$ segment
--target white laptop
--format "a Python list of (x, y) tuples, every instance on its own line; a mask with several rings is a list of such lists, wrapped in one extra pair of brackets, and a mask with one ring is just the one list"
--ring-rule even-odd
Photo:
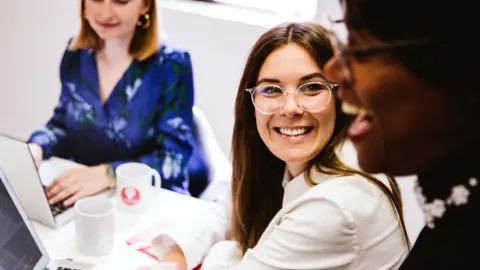
[[(43, 162), (38, 172), (33, 158), (27, 143), (2, 134), (0, 134), (0, 166), (3, 170), (4, 174), (8, 177), (9, 182), (23, 206), (29, 218), (53, 228), (57, 228), (74, 219), (74, 215), (73, 206), (66, 207), (61, 203), (54, 205), (49, 205), (45, 190), (46, 186), (57, 176), (67, 169), (51, 164), (48, 160)], [(108, 191), (100, 194), (99, 196), (107, 196), (113, 193)]]
[(67, 260), (57, 260), (51, 261), (45, 249), (39, 239), (21, 205), (1, 168), (0, 169), (0, 218), (1, 222), (0, 231), (0, 269), (13, 270), (13, 269), (30, 270), (84, 270), (93, 269), (93, 265), (84, 264)]

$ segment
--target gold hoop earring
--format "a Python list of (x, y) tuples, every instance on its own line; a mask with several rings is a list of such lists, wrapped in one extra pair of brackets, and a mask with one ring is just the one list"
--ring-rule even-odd
[(140, 18), (137, 22), (137, 26), (140, 27), (145, 30), (146, 29), (148, 29), (151, 23), (150, 20), (150, 16), (149, 14), (145, 14), (144, 17), (144, 21), (143, 23), (141, 19)]

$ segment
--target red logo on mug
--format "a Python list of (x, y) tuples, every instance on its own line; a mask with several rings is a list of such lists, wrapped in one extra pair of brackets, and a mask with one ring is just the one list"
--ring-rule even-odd
[(126, 187), (121, 190), (121, 197), (125, 204), (130, 205), (134, 205), (138, 203), (140, 199), (140, 191), (133, 187)]

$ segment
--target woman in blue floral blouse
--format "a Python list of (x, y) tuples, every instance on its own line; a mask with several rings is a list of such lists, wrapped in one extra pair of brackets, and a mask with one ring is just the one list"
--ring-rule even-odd
[(164, 42), (160, 45), (157, 29), (157, 16), (155, 0), (81, 0), (81, 29), (79, 35), (70, 42), (61, 62), (60, 73), (62, 88), (59, 102), (52, 117), (43, 129), (34, 132), (29, 140), (31, 150), (38, 166), (42, 160), (55, 156), (71, 159), (88, 167), (67, 171), (57, 179), (46, 189), (51, 205), (62, 201), (66, 205), (70, 205), (80, 198), (94, 194), (114, 186), (114, 169), (124, 162), (136, 161), (145, 163), (160, 172), (163, 187), (180, 193), (189, 194), (188, 164), (194, 164), (202, 178), (207, 178), (207, 167), (195, 135), (192, 110), (194, 97), (192, 68), (189, 53)]

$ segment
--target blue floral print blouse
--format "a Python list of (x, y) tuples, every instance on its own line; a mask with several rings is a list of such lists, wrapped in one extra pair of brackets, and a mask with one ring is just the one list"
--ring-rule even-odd
[(165, 43), (157, 53), (143, 61), (134, 60), (120, 79), (107, 100), (102, 104), (99, 95), (99, 83), (95, 51), (89, 50), (65, 51), (60, 66), (60, 75), (62, 87), (59, 102), (51, 118), (43, 128), (33, 133), (29, 141), (40, 145), (44, 153), (44, 159), (54, 156), (70, 159), (76, 162), (90, 166), (106, 163), (111, 164), (114, 168), (125, 162), (135, 161), (146, 163), (160, 173), (162, 180), (162, 187), (188, 195), (188, 177), (187, 164), (197, 143), (193, 135), (193, 118), (192, 109), (194, 101), (193, 74), (189, 53)]

